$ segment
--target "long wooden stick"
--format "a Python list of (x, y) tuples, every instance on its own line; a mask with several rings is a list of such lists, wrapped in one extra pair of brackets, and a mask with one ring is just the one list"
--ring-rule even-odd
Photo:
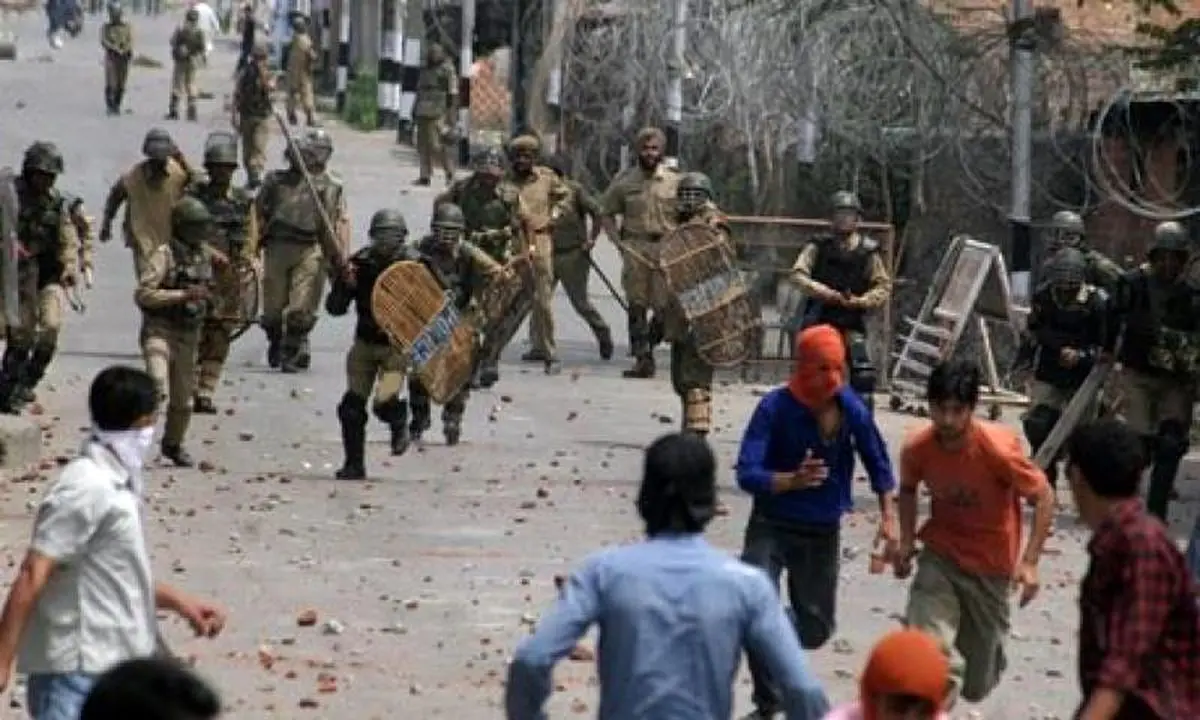
[(318, 235), (327, 257), (331, 258), (337, 267), (342, 267), (346, 261), (344, 252), (338, 243), (335, 227), (324, 205), (324, 200), (307, 168), (300, 150), (292, 136), (285, 120), (278, 110), (273, 110), (273, 115), (277, 122), (294, 159), (296, 166), (300, 171), (307, 186), (314, 200), (326, 232)]

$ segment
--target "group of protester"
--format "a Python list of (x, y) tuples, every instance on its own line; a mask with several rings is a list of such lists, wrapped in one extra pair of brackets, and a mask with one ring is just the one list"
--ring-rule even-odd
[[(1026, 456), (1014, 431), (976, 417), (981, 371), (968, 363), (948, 362), (935, 368), (926, 386), (931, 423), (908, 438), (901, 452), (899, 480), (894, 476), (887, 447), (865, 403), (844, 383), (845, 349), (839, 333), (827, 325), (800, 332), (791, 382), (763, 396), (746, 429), (737, 464), (738, 483), (754, 497), (741, 560), (708, 545), (703, 532), (717, 512), (717, 460), (703, 436), (685, 432), (662, 436), (647, 449), (637, 505), (647, 540), (594, 554), (571, 575), (555, 605), (515, 651), (506, 688), (506, 713), (511, 720), (543, 719), (554, 667), (593, 625), (599, 625), (600, 719), (730, 718), (733, 682), (746, 652), (754, 682), (755, 719), (784, 714), (791, 720), (942, 720), (960, 697), (975, 702), (987, 696), (1004, 675), (1010, 589), (1020, 587), (1020, 605), (1033, 601), (1039, 588), (1038, 562), (1051, 525), (1053, 504), (1047, 480)], [(171, 610), (187, 621), (198, 636), (215, 637), (225, 626), (222, 609), (153, 580), (142, 527), (142, 465), (153, 444), (159, 402), (153, 378), (140, 370), (115, 365), (95, 377), (88, 397), (92, 426), (79, 455), (65, 466), (38, 508), (30, 545), (0, 615), (0, 691), (8, 686), (14, 668), (28, 676), (28, 711), (35, 720), (216, 718), (222, 709), (215, 692), (171, 657), (158, 636), (156, 611)], [(1081, 521), (1092, 530), (1089, 565), (1080, 590), (1079, 677), (1082, 699), (1076, 720), (1177, 720), (1200, 717), (1200, 609), (1186, 561), (1158, 519), (1145, 512), (1138, 495), (1146, 460), (1140, 439), (1119, 422), (1103, 420), (1080, 427), (1067, 442), (1067, 472)], [(875, 646), (861, 676), (859, 698), (834, 708), (804, 653), (827, 642), (835, 630), (841, 520), (852, 507), (855, 457), (862, 459), (880, 508), (875, 562), (890, 563), (899, 579), (914, 571), (903, 628), (890, 633)], [(917, 532), (918, 489), (932, 495), (929, 517)], [(1034, 501), (1032, 528), (1022, 551), (1022, 507)], [(778, 584), (787, 571), (789, 608), (779, 601)]]
[[(637, 508), (645, 523), (647, 541), (594, 554), (573, 574), (555, 605), (515, 652), (505, 696), (509, 720), (542, 719), (554, 666), (594, 624), (599, 626), (600, 718), (729, 718), (732, 711), (732, 686), (744, 651), (754, 679), (754, 719), (785, 714), (789, 720), (936, 720), (962, 699), (979, 703), (997, 686), (1006, 668), (1005, 644), (1010, 622), (1009, 592), (1018, 588), (1021, 607), (1033, 601), (1039, 590), (1038, 563), (1053, 520), (1054, 500), (1044, 473), (1030, 461), (1013, 429), (975, 417), (983, 377), (977, 366), (956, 360), (935, 367), (925, 388), (931, 422), (906, 439), (895, 479), (884, 441), (866, 405), (844, 382), (845, 348), (839, 333), (830, 326), (816, 326), (799, 333), (791, 381), (762, 397), (744, 435), (737, 465), (738, 483), (754, 497), (741, 562), (708, 545), (702, 535), (717, 506), (715, 458), (703, 439), (683, 434), (665, 436), (648, 448)], [(1079, 427), (1067, 442), (1067, 473), (1081, 521), (1092, 531), (1087, 572), (1081, 584), (1078, 679), (1082, 698), (1075, 720), (1177, 720), (1200, 717), (1200, 607), (1185, 559), (1159, 520), (1146, 512), (1138, 494), (1147, 460), (1140, 438), (1116, 420), (1102, 420)], [(873, 651), (862, 676), (859, 699), (834, 709), (804, 655), (829, 640), (835, 627), (841, 519), (852, 506), (855, 455), (863, 461), (881, 511), (875, 562), (891, 564), (897, 578), (912, 577), (902, 630), (887, 635)], [(923, 487), (931, 497), (929, 515), (918, 531), (918, 493)], [(790, 607), (783, 608), (776, 589), (782, 569), (787, 571)], [(1022, 508), (1033, 503), (1032, 527), (1022, 550)]]

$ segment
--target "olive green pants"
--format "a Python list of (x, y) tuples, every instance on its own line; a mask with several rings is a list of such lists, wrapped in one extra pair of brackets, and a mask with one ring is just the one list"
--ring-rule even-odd
[(360, 339), (356, 338), (346, 357), (346, 372), (347, 392), (365, 399), (369, 397), (374, 389), (374, 406), (378, 407), (398, 398), (404, 387), (406, 378), (404, 358), (393, 346), (368, 343)]
[(553, 253), (553, 269), (555, 285), (561, 283), (572, 307), (579, 316), (594, 330), (607, 327), (607, 323), (591, 301), (588, 295), (589, 276), (591, 271), (591, 264), (586, 253), (580, 248)]
[(198, 339), (197, 356), (197, 374), (194, 392), (196, 398), (212, 398), (218, 385), (231, 348), (232, 335), (237, 326), (226, 321), (206, 321), (203, 325)]
[(168, 447), (181, 445), (186, 434), (192, 415), (192, 400), (196, 377), (196, 362), (201, 330), (200, 324), (190, 327), (182, 327), (156, 317), (144, 317), (140, 335), (140, 342), (148, 374), (154, 378), (161, 399), (165, 400), (166, 416), (162, 444)]
[(918, 568), (910, 588), (906, 614), (906, 625), (926, 631), (939, 640), (950, 661), (951, 684), (950, 699), (955, 701), (959, 695), (971, 702), (982, 701), (998, 684), (1006, 667), (1004, 641), (1010, 629), (1009, 578), (968, 574), (948, 558), (924, 549), (917, 558)]
[(276, 241), (268, 244), (265, 249), (263, 275), (263, 312), (262, 323), (265, 328), (276, 328), (285, 334), (307, 335), (315, 325), (326, 281), (326, 267), (321, 246), (316, 243), (305, 243)]

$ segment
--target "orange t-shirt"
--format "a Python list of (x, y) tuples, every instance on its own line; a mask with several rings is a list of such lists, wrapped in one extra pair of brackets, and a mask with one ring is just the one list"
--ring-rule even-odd
[(964, 447), (956, 451), (947, 451), (937, 442), (931, 425), (907, 439), (901, 454), (901, 489), (914, 490), (923, 483), (932, 494), (931, 515), (919, 531), (919, 537), (927, 548), (951, 560), (967, 573), (992, 576), (1010, 576), (1017, 565), (1022, 532), (1021, 499), (1038, 495), (1047, 483), (1044, 474), (1027, 456), (1016, 433), (1004, 426), (974, 419)]

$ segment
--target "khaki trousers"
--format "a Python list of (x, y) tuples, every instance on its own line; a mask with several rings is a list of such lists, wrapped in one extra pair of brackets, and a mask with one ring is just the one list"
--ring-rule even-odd
[[(19, 324), (14, 327), (6, 327), (8, 342), (16, 346), (31, 348), (36, 345), (55, 348), (63, 322), (63, 287), (58, 284), (50, 284), (40, 290), (22, 291), (18, 301), (18, 310)], [(0, 304), (0, 323), (3, 323), (4, 314), (2, 301)]]
[(266, 166), (266, 156), (269, 140), (270, 117), (241, 117), (239, 131), (242, 148), (242, 158), (243, 166), (248, 175), (261, 178)]
[(197, 351), (200, 339), (200, 327), (181, 327), (170, 322), (156, 317), (144, 316), (140, 337), (141, 346), (148, 373), (153, 377), (158, 387), (160, 398), (166, 402), (166, 418), (162, 442), (164, 446), (178, 446), (182, 444), (192, 417), (192, 399), (196, 376)]
[(124, 93), (126, 87), (131, 57), (105, 51), (105, 88), (108, 93), (119, 95)]
[(533, 350), (542, 354), (548, 358), (556, 358), (555, 328), (552, 308), (555, 283), (551, 234), (543, 232), (535, 235), (533, 239), (534, 250), (532, 257), (534, 271), (535, 297), (530, 319), (530, 337)]
[(312, 119), (315, 109), (313, 82), (311, 78), (288, 78), (288, 89), (286, 101), (286, 111), (289, 119), (294, 118), (298, 108), (304, 111), (308, 119)]
[(346, 357), (346, 372), (347, 392), (365, 399), (369, 397), (374, 389), (374, 399), (373, 406), (377, 408), (398, 398), (404, 387), (406, 379), (404, 358), (396, 349), (389, 345), (380, 345), (366, 342), (356, 338)]
[(950, 660), (951, 688), (950, 698), (955, 701), (959, 694), (971, 703), (983, 700), (998, 684), (1007, 664), (1004, 648), (1004, 641), (1010, 629), (1009, 578), (976, 575), (965, 572), (949, 559), (928, 550), (922, 550), (917, 560), (918, 568), (910, 588), (906, 614), (906, 625), (926, 631), (939, 640)]
[(171, 98), (173, 102), (178, 102), (180, 98), (185, 97), (190, 106), (195, 104), (197, 94), (195, 84), (195, 66), (191, 61), (185, 62), (175, 62), (173, 66)]
[(423, 179), (431, 179), (434, 163), (438, 164), (448, 178), (453, 174), (453, 167), (448, 150), (442, 139), (442, 130), (443, 124), (441, 118), (416, 118), (417, 147), (419, 156), (419, 177)]
[(1166, 421), (1176, 421), (1186, 428), (1192, 426), (1192, 410), (1196, 397), (1195, 385), (1167, 378), (1140, 373), (1129, 369), (1123, 369), (1121, 378), (1123, 397), (1122, 414), (1128, 426), (1142, 436), (1151, 437), (1158, 434), (1160, 424)]
[(263, 328), (278, 328), (285, 333), (307, 335), (315, 325), (326, 281), (326, 265), (321, 248), (317, 243), (275, 242), (266, 245), (264, 257), (263, 288)]

